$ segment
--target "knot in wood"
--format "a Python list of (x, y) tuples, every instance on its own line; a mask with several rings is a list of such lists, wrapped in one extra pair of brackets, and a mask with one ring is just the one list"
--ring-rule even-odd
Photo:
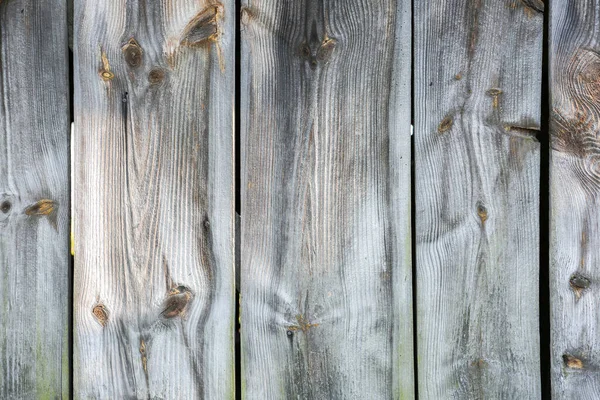
[(163, 69), (159, 68), (154, 68), (156, 69), (151, 70), (148, 75), (148, 82), (152, 85), (156, 85), (161, 84), (165, 77), (165, 72)]
[(5, 214), (6, 214), (11, 211), (12, 206), (11, 202), (7, 200), (4, 200), (0, 205), (0, 210)]
[(563, 361), (565, 365), (569, 368), (576, 369), (583, 369), (584, 365), (582, 360), (569, 354), (564, 354), (563, 357)]
[(451, 129), (453, 125), (453, 120), (451, 116), (446, 116), (441, 122), (438, 127), (438, 131), (439, 133), (443, 133)]
[(108, 312), (106, 308), (102, 303), (95, 305), (92, 310), (92, 313), (98, 323), (102, 326), (105, 327), (108, 320)]
[(131, 38), (126, 45), (123, 46), (122, 51), (124, 57), (126, 62), (130, 67), (135, 68), (141, 65), (142, 61), (143, 51), (142, 49), (134, 38)]

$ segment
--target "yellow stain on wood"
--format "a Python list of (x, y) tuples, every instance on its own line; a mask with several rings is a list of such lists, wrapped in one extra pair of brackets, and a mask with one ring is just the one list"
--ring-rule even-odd
[(577, 369), (583, 369), (584, 365), (582, 360), (578, 358), (568, 354), (564, 354), (563, 356), (563, 360), (566, 366), (570, 368)]
[(488, 213), (486, 209), (483, 205), (479, 205), (477, 208), (477, 213), (481, 221), (482, 225), (484, 225), (488, 218)]
[(195, 17), (191, 19), (182, 32), (180, 42), (181, 46), (196, 47), (206, 46), (215, 43), (219, 65), (221, 72), (225, 71), (224, 59), (219, 41), (223, 33), (221, 23), (224, 12), (224, 6), (221, 4), (212, 4), (198, 13)]
[(75, 254), (75, 246), (74, 235), (73, 230), (71, 230), (70, 235), (70, 252), (71, 256), (74, 256)]
[[(585, 250), (587, 242), (586, 236), (586, 232), (584, 231), (582, 231), (581, 238), (581, 248)], [(580, 261), (580, 265), (581, 269), (584, 269), (585, 267), (585, 251), (582, 251), (583, 254)]]
[(114, 78), (114, 74), (113, 74), (110, 69), (110, 65), (106, 54), (101, 48), (101, 54), (102, 68), (99, 72), (100, 77), (106, 82), (110, 81)]
[(147, 374), (147, 363), (146, 346), (145, 341), (142, 339), (140, 343), (140, 346), (139, 350), (141, 355), (142, 363), (143, 368), (145, 373)]
[(301, 332), (306, 333), (312, 328), (317, 327), (320, 325), (315, 323), (311, 323), (302, 315), (297, 315), (296, 318), (298, 325), (289, 326), (287, 331), (303, 331)]
[(503, 92), (501, 89), (497, 88), (490, 88), (486, 93), (490, 96), (492, 97), (492, 104), (493, 108), (498, 108), (499, 104), (499, 97)]
[(47, 216), (52, 214), (55, 210), (55, 205), (56, 205), (54, 201), (49, 199), (43, 199), (30, 206), (25, 210), (26, 215), (33, 216)]
[(57, 213), (58, 205), (55, 201), (48, 199), (42, 199), (31, 205), (25, 209), (25, 214), (29, 216), (36, 217), (47, 217), (52, 227), (56, 230), (58, 230), (57, 217)]

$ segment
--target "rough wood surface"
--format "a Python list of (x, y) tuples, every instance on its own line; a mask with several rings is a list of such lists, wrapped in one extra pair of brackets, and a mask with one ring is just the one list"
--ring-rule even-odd
[(534, 399), (540, 397), (540, 357), (538, 319), (539, 227), (539, 172), (540, 146), (536, 139), (540, 124), (540, 86), (542, 67), (543, 2), (532, 0), (438, 0), (431, 2), (415, 1), (415, 158), (417, 269), (417, 329), (419, 399), (494, 399), (505, 398)]
[(75, 319), (74, 388), (76, 398), (104, 398), (224, 399), (234, 397), (233, 368), (234, 253), (233, 238), (233, 180), (234, 4), (232, 0), (214, 1), (179, 0), (165, 1), (117, 0), (105, 1), (85, 0), (75, 2), (75, 112), (74, 161)]
[(66, 2), (62, 0), (13, 0), (0, 2), (0, 289), (0, 399), (69, 398), (69, 350), (68, 346), (69, 258), (68, 242), (69, 232), (69, 143), (68, 72), (66, 13)]
[(414, 397), (411, 290), (410, 216), (410, 2), (405, 0), (293, 1), (249, 1), (242, 1), (241, 19), (242, 39), (241, 82), (242, 221), (241, 306), (243, 398), (251, 399), (410, 399)]
[(550, 274), (551, 292), (552, 384), (553, 399), (600, 399), (600, 321), (598, 317), (600, 270), (598, 266), (600, 259), (600, 169), (600, 141), (597, 136), (600, 125), (600, 40), (598, 29), (600, 25), (600, 2), (591, 0), (571, 2), (553, 0), (551, 4), (550, 42), (551, 134)]

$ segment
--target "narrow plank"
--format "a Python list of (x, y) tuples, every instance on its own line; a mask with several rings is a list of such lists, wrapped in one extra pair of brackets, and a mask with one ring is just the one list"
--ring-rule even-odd
[(539, 269), (539, 205), (540, 147), (536, 137), (540, 127), (540, 92), (544, 3), (536, 0), (437, 0), (433, 2), (415, 2), (415, 162), (417, 274), (417, 331), (419, 394), (421, 399), (493, 399), (504, 398), (535, 399), (541, 397), (538, 299)]
[(597, 132), (600, 125), (600, 87), (598, 78), (600, 71), (600, 37), (597, 32), (600, 21), (600, 2), (588, 0), (575, 2), (551, 1), (550, 44), (551, 140), (550, 188), (551, 192), (550, 223), (550, 256), (552, 391), (552, 399), (600, 399), (600, 323), (597, 310), (600, 299), (600, 272), (598, 268), (600, 241), (600, 175), (597, 167), (600, 154), (600, 143)]
[(68, 342), (69, 298), (69, 131), (69, 101), (66, 0), (5, 0), (0, 3), (0, 288), (0, 399), (69, 398), (69, 346)]
[(104, 398), (224, 399), (234, 397), (233, 343), (234, 301), (233, 229), (234, 223), (233, 178), (234, 8), (234, 1), (171, 0), (167, 2), (82, 0), (75, 3), (75, 126), (74, 147), (75, 188), (74, 207), (75, 275), (74, 389), (76, 398)]
[(248, 399), (409, 399), (414, 398), (410, 216), (410, 97), (411, 19), (410, 0), (344, 1), (248, 1), (242, 1), (241, 117), (242, 189), (241, 278), (242, 396)]

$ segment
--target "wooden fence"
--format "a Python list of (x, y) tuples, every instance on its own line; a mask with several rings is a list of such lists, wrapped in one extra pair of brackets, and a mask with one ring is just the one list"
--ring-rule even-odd
[(196, 0), (0, 0), (0, 398), (5, 399), (542, 399), (600, 399), (600, 138), (600, 0)]

